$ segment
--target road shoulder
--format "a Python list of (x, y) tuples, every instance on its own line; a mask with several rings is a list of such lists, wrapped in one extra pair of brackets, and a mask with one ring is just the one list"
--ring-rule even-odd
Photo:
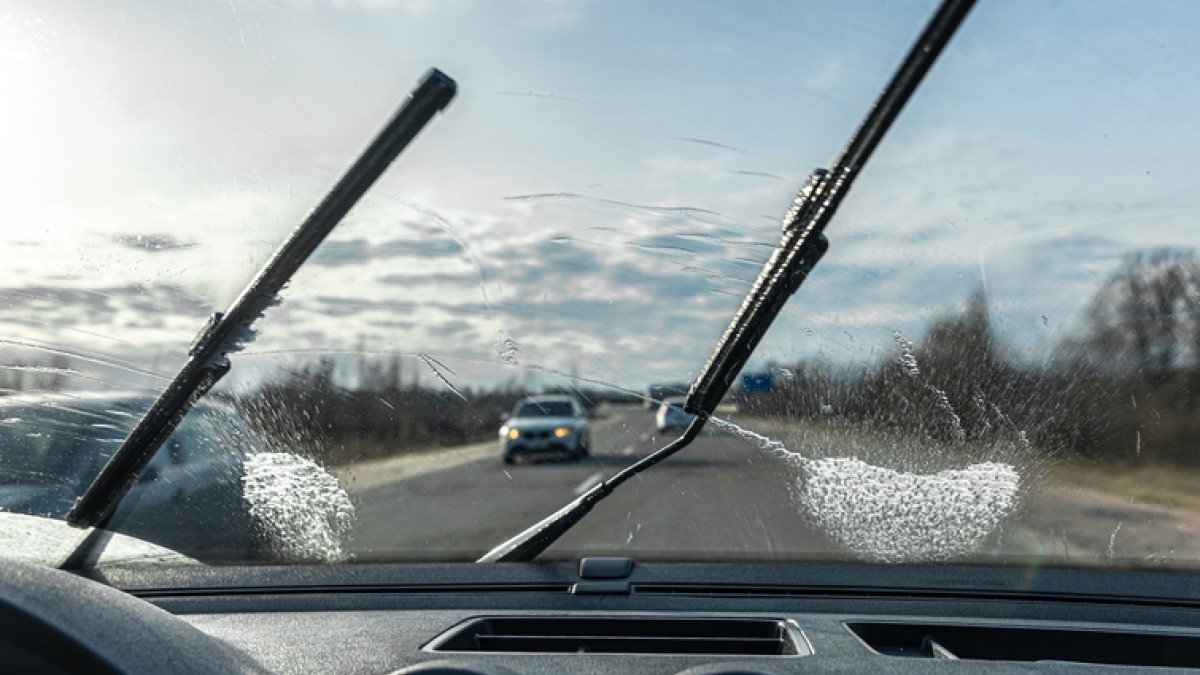
[(362, 492), (404, 480), (499, 456), (496, 441), (485, 441), (469, 445), (435, 450), (357, 463), (332, 469), (342, 487), (349, 492)]

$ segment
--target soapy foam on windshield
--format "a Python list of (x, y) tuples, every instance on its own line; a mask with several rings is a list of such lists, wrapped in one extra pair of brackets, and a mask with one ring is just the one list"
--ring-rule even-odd
[(339, 485), (336, 479), (313, 461), (290, 453), (276, 452), (262, 452), (247, 456), (245, 462), (244, 493), (252, 515), (263, 533), (271, 553), (279, 559), (289, 561), (338, 562), (348, 558), (341, 545), (354, 523), (354, 508), (347, 494)]
[(893, 338), (897, 347), (897, 361), (908, 375), (915, 377), (920, 376), (920, 369), (915, 355), (913, 343), (908, 340), (898, 331), (893, 331)]
[(780, 442), (718, 418), (709, 418), (716, 426), (727, 429), (786, 460), (798, 469), (797, 502), (809, 519), (833, 540), (858, 557), (879, 562), (906, 562), (948, 560), (976, 552), (987, 537), (997, 530), (1018, 505), (1021, 483), (1020, 476), (1011, 464), (989, 461), (930, 474), (909, 473), (871, 465), (855, 457), (834, 457), (810, 459), (788, 449)]
[(804, 483), (800, 496), (801, 504), (812, 520), (833, 538), (858, 556), (881, 562), (925, 561), (954, 559), (976, 552), (985, 539), (997, 529), (1017, 505), (1020, 482), (1020, 476), (1011, 465), (997, 462), (974, 464), (962, 469), (951, 469), (928, 475), (905, 473), (870, 465), (856, 458), (827, 458), (800, 462)]

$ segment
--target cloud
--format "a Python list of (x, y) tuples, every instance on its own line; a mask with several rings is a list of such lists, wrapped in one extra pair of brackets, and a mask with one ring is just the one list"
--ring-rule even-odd
[(729, 247), (719, 245), (720, 239), (715, 237), (711, 238), (702, 238), (692, 235), (665, 234), (639, 238), (633, 241), (629, 245), (643, 249), (682, 253), (689, 255), (709, 255), (729, 252)]
[(399, 10), (411, 15), (420, 17), (431, 14), (441, 9), (461, 4), (452, 0), (284, 0), (284, 3), (296, 9), (304, 9), (327, 6), (336, 10), (345, 11), (377, 12), (391, 10)]
[(421, 285), (438, 286), (460, 286), (477, 287), (479, 282), (477, 277), (472, 274), (466, 273), (438, 272), (434, 273), (427, 273), (405, 274), (391, 273), (376, 277), (374, 281), (383, 285), (409, 287)]
[(182, 250), (194, 248), (197, 244), (183, 242), (168, 234), (133, 234), (119, 235), (113, 238), (114, 242), (127, 248), (154, 253)]
[(93, 287), (31, 285), (0, 288), (0, 323), (8, 327), (5, 338), (43, 346), (55, 353), (93, 353), (99, 361), (123, 360), (156, 371), (182, 358), (188, 345), (212, 310), (211, 303), (184, 287), (172, 284), (122, 284)]
[(366, 323), (370, 326), (385, 331), (402, 330), (406, 331), (411, 330), (420, 325), (417, 321), (412, 321), (389, 319), (367, 319)]
[[(461, 95), (318, 251), (262, 323), (262, 344), (305, 348), (353, 345), (362, 333), (392, 347), (496, 360), (493, 337), (505, 330), (520, 344), (524, 364), (567, 367), (576, 359), (614, 377), (677, 376), (703, 362), (778, 239), (778, 221), (808, 167), (836, 152), (908, 40), (899, 21), (863, 20), (850, 35), (831, 29), (853, 15), (817, 16), (802, 27), (812, 39), (794, 41), (793, 9), (691, 10), (667, 17), (662, 9), (542, 0), (502, 6), (464, 0), (293, 0), (309, 17), (259, 3), (220, 9), (198, 25), (189, 11), (152, 3), (94, 24), (63, 20), (55, 24), (58, 64), (23, 73), (33, 126), (10, 125), (29, 158), (13, 178), (21, 210), (11, 211), (2, 266), (11, 274), (0, 294), (0, 321), (56, 338), (69, 329), (110, 333), (146, 355), (165, 343), (181, 353), (207, 313), (231, 299), (358, 150), (429, 58), (447, 54), (450, 73), (467, 75)], [(900, 328), (915, 338), (928, 319), (956, 306), (983, 277), (1009, 336), (1031, 336), (1030, 312), (1060, 317), (1102, 277), (1110, 259), (1156, 226), (1160, 240), (1195, 238), (1186, 189), (1170, 203), (1146, 185), (1166, 178), (1167, 165), (1095, 161), (1059, 136), (1028, 136), (1019, 107), (986, 100), (905, 112), (829, 228), (832, 250), (780, 319), (767, 351), (784, 357), (822, 348), (834, 358), (852, 358)], [(92, 80), (109, 83), (85, 101), (95, 128), (76, 128), (63, 118)], [(1126, 114), (1160, 113), (1162, 105), (1107, 108), (1081, 125), (1112, 124), (1115, 139)], [(773, 74), (792, 67), (806, 83), (780, 89)], [(1173, 133), (1165, 144), (1148, 143), (1146, 154), (1185, 147)], [(60, 145), (84, 161), (62, 171)], [(1181, 210), (1168, 227), (1154, 217), (1169, 207)], [(589, 15), (578, 30), (547, 30)], [(1031, 112), (1058, 114), (1035, 96)], [(1003, 81), (969, 75), (959, 86)]]
[(172, 284), (127, 284), (89, 288), (40, 285), (0, 288), (0, 312), (17, 314), (35, 311), (42, 317), (59, 317), (80, 320), (101, 318), (105, 315), (124, 310), (192, 317), (205, 317), (212, 309), (208, 302), (184, 287)]
[(316, 311), (326, 316), (335, 317), (353, 316), (368, 312), (383, 312), (393, 315), (406, 315), (411, 314), (418, 308), (418, 304), (412, 301), (391, 299), (366, 299), (359, 297), (353, 297), (320, 296), (315, 298), (315, 303), (319, 305)]
[(762, 178), (785, 182), (788, 180), (780, 176), (770, 172), (747, 170), (729, 170), (728, 173), (735, 175), (753, 178)]
[(455, 241), (446, 239), (434, 240), (419, 240), (395, 239), (373, 244), (364, 238), (345, 240), (333, 240), (323, 243), (314, 253), (308, 262), (315, 266), (337, 267), (342, 266), (358, 266), (373, 261), (401, 257), (426, 259), (450, 257), (463, 254), (461, 248)]

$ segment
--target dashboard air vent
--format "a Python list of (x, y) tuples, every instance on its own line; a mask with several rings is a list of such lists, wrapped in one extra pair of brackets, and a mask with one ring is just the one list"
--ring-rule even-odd
[(1200, 634), (1180, 634), (1103, 630), (1063, 629), (1044, 627), (878, 623), (847, 623), (850, 630), (875, 651), (886, 655), (907, 657), (1037, 662), (1046, 661), (1101, 664), (1193, 668), (1200, 667)]
[(796, 625), (785, 620), (695, 617), (684, 618), (650, 617), (525, 616), (521, 617), (488, 617), (473, 619), (450, 630), (425, 647), (426, 651), (447, 652), (574, 653), (735, 655), (758, 656), (800, 656), (812, 653)]

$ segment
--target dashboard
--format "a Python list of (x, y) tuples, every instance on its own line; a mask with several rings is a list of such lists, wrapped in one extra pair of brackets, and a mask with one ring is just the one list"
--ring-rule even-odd
[[(361, 674), (376, 673), (689, 673), (915, 673), (919, 672), (1092, 673), (1098, 667), (1126, 672), (1193, 672), (1200, 664), (1200, 589), (1189, 573), (947, 566), (937, 567), (822, 564), (659, 564), (610, 559), (598, 563), (354, 565), (350, 566), (199, 568), (91, 571), (87, 577), (7, 562), (3, 583), (5, 672), (200, 672)], [(47, 627), (43, 635), (24, 635), (35, 622)]]

